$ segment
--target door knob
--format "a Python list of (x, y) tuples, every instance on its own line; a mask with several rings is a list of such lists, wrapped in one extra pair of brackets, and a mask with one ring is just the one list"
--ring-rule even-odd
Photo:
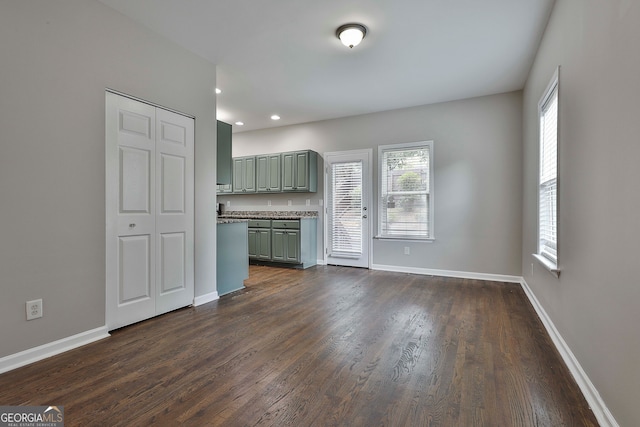
[(135, 228), (136, 226), (136, 224), (134, 223), (130, 223), (129, 226), (129, 228)]
[(367, 218), (367, 215), (366, 214), (361, 217), (365, 219)]

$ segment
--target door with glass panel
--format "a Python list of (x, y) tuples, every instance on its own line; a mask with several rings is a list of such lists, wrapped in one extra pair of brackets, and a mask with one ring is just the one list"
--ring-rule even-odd
[(372, 154), (371, 150), (360, 150), (341, 152), (325, 153), (325, 198), (326, 202), (325, 221), (325, 240), (326, 264), (369, 268), (370, 263), (371, 227), (371, 212), (370, 208), (371, 186), (372, 179), (370, 166)]

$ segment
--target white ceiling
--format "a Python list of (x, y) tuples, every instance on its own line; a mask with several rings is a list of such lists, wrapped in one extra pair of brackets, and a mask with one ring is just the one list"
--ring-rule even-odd
[[(244, 131), (321, 120), (512, 91), (522, 88), (555, 0), (192, 0), (99, 0), (217, 65), (217, 85), (223, 91), (218, 97), (218, 119), (232, 123), (240, 120), (246, 124), (242, 127), (234, 126), (234, 131)], [(351, 49), (342, 45), (335, 35), (336, 27), (349, 22), (364, 23), (369, 32), (361, 44)], [(269, 119), (273, 113), (283, 117), (277, 123)]]

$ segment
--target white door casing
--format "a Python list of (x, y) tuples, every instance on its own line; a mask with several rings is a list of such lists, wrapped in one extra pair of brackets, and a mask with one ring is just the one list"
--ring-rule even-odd
[(325, 198), (326, 202), (325, 215), (325, 255), (327, 264), (370, 268), (372, 214), (371, 209), (371, 186), (372, 180), (371, 171), (372, 149), (324, 153), (325, 165)]
[(109, 331), (192, 303), (194, 291), (193, 280), (193, 151), (194, 127), (192, 119), (129, 98), (106, 92), (106, 321)]

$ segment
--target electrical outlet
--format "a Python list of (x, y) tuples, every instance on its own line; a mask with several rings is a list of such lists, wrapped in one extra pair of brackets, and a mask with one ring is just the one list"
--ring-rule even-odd
[(272, 206), (272, 204), (271, 200), (268, 200), (267, 202), (267, 206)]
[(410, 247), (406, 246), (404, 248), (404, 255), (410, 255)]
[(306, 199), (306, 206), (310, 206), (310, 199)]
[(318, 201), (318, 205), (321, 206), (323, 206), (323, 199), (319, 199)]
[(227, 201), (226, 204), (227, 207), (230, 207), (231, 205), (231, 201)]
[(288, 206), (292, 206), (292, 200), (288, 200)]
[(27, 320), (31, 320), (43, 317), (43, 303), (41, 298), (37, 300), (27, 301), (26, 304), (26, 314)]

